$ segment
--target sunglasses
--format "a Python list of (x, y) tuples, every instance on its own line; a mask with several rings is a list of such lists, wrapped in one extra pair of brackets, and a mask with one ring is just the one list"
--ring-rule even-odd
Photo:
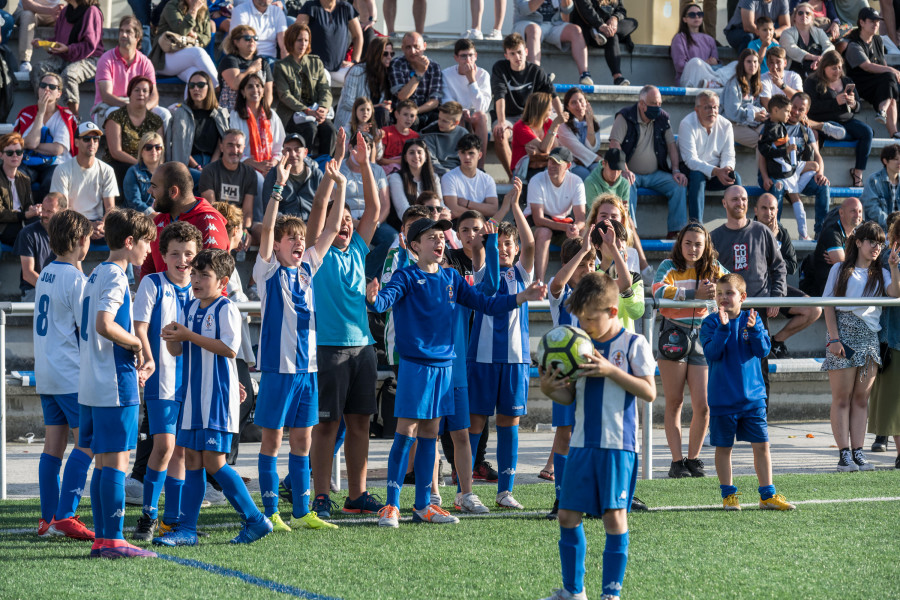
[(383, 53), (383, 57), (393, 57), (395, 56), (395, 52), (391, 51), (384, 51)]
[(55, 91), (61, 88), (58, 84), (53, 84), (44, 82), (40, 82), (39, 84), (39, 88), (42, 89), (50, 89), (51, 91)]
[(243, 40), (244, 41), (258, 41), (259, 37), (256, 35), (244, 35), (239, 38)]
[(82, 142), (87, 143), (91, 143), (95, 142), (99, 144), (100, 138), (100, 136), (92, 135), (89, 136), (82, 136), (78, 139), (82, 140)]
[(805, 15), (810, 15), (813, 13), (806, 11), (797, 11), (796, 15), (807, 16)]
[(4, 150), (3, 152), (7, 157), (18, 156), (22, 156), (25, 150), (21, 149), (16, 149), (18, 150)]
[(206, 88), (208, 84), (207, 83), (206, 81), (201, 81), (197, 82), (189, 82), (188, 84), (188, 88), (191, 89), (202, 89)]
[(702, 18), (705, 14), (701, 11), (694, 11), (686, 13), (686, 17), (691, 18)]
[(423, 208), (425, 208), (430, 212), (435, 213), (439, 213), (443, 210), (441, 206), (426, 206)]
[(150, 150), (161, 151), (164, 147), (160, 144), (145, 144), (143, 148), (144, 151), (152, 151)]

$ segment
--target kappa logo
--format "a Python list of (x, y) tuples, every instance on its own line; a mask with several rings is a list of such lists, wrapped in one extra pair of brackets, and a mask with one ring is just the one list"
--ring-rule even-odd
[(387, 486), (389, 488), (393, 488), (398, 490), (402, 489), (399, 483), (395, 481), (388, 481)]
[(76, 496), (80, 497), (82, 496), (84, 492), (84, 488), (75, 488), (69, 491)]
[(624, 490), (620, 493), (619, 498), (624, 500), (625, 499), (627, 498), (627, 494)]
[(262, 494), (263, 499), (264, 498), (269, 498), (278, 497), (278, 495), (274, 492), (270, 490), (267, 491)]
[(502, 471), (502, 474), (512, 476), (516, 474), (516, 470), (512, 468), (509, 468)]
[(207, 213), (202, 217), (206, 220), (214, 220), (217, 218), (211, 214)]
[(623, 585), (619, 582), (611, 582), (603, 586), (603, 589), (607, 589), (617, 591), (621, 591)]
[(215, 224), (214, 223), (210, 223), (207, 227), (207, 231), (214, 231), (218, 232), (219, 231)]
[(426, 280), (424, 279), (420, 279), (416, 282), (420, 285), (424, 285), (426, 282)]
[(309, 497), (310, 495), (310, 490), (308, 489), (307, 488), (301, 496), (302, 497)]
[(154, 506), (144, 505), (142, 507), (143, 512), (147, 513), (151, 513), (153, 511), (157, 509), (158, 508)]
[(214, 437), (210, 437), (207, 441), (207, 445), (215, 446), (217, 442), (217, 441)]
[(170, 298), (174, 296), (170, 290), (166, 290), (164, 294), (165, 298)]
[(123, 518), (125, 515), (125, 509), (123, 508), (118, 508), (111, 516), (110, 514), (110, 518)]

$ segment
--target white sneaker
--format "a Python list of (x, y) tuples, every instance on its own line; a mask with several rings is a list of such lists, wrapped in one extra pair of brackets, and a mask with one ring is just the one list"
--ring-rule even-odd
[(217, 490), (207, 481), (205, 496), (204, 497), (204, 501), (209, 503), (210, 506), (218, 506), (225, 505), (227, 501), (223, 493)]
[(586, 594), (584, 590), (577, 594), (573, 594), (562, 588), (554, 590), (552, 596), (542, 599), (545, 600), (587, 600)]
[(491, 33), (483, 37), (486, 40), (502, 40), (503, 36), (501, 30), (497, 29), (492, 29)]
[(30, 62), (28, 61), (22, 61), (19, 66), (19, 72), (28, 73), (32, 72), (32, 66)]
[(485, 39), (482, 33), (479, 29), (467, 29), (463, 36), (464, 39), (479, 40)]
[(125, 480), (125, 501), (127, 505), (143, 505), (143, 500), (144, 488), (143, 483), (128, 475)]
[(524, 506), (515, 499), (509, 491), (505, 491), (500, 493), (496, 497), (496, 502), (497, 506), (504, 507), (512, 508), (520, 510), (524, 509)]
[(439, 507), (442, 506), (442, 497), (439, 495), (441, 494), (433, 493), (430, 496), (430, 504), (434, 505)]
[(484, 505), (476, 494), (471, 492), (464, 494), (457, 494), (455, 505), (456, 509), (464, 513), (479, 514), (484, 514), (489, 513), (489, 509)]
[(846, 131), (844, 127), (838, 124), (831, 122), (824, 122), (822, 125), (822, 132), (830, 138), (837, 140), (841, 140), (846, 136)]

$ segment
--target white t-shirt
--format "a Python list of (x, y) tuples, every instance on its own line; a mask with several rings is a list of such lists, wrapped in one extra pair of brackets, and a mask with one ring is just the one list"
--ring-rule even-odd
[(547, 171), (542, 171), (533, 177), (529, 182), (527, 196), (528, 205), (523, 212), (527, 216), (532, 213), (531, 205), (543, 205), (544, 216), (548, 218), (555, 217), (567, 217), (572, 210), (574, 206), (586, 206), (586, 199), (583, 181), (570, 171), (566, 172), (561, 185), (557, 187), (551, 181)]
[(13, 210), (18, 212), (22, 210), (21, 202), (15, 185), (15, 178), (11, 179), (7, 177), (10, 186), (10, 190), (12, 197), (12, 206)]
[(93, 165), (86, 169), (80, 166), (74, 156), (59, 165), (53, 172), (50, 192), (59, 192), (68, 198), (70, 208), (82, 214), (90, 220), (101, 220), (105, 214), (102, 199), (117, 196), (119, 192), (114, 172), (111, 166), (95, 158)]
[[(760, 98), (770, 98), (776, 95), (785, 95), (784, 91), (772, 84), (771, 73), (767, 73), (761, 77), (762, 90), (760, 94)], [(790, 70), (784, 70), (784, 82), (786, 86), (796, 90), (802, 91), (803, 87), (803, 83), (799, 74)]]
[[(348, 161), (344, 161), (340, 168), (340, 173), (346, 177), (347, 181), (345, 193), (345, 201), (347, 210), (351, 213), (352, 218), (357, 220), (361, 218), (365, 209), (365, 204), (363, 192), (363, 188), (362, 173), (351, 171), (348, 165)], [(388, 180), (383, 168), (379, 165), (373, 163), (371, 166), (376, 183), (376, 187), (379, 193), (388, 188)]]
[(253, 27), (258, 37), (257, 54), (277, 58), (278, 54), (276, 35), (284, 32), (287, 28), (284, 10), (280, 7), (273, 4), (269, 5), (264, 13), (260, 13), (251, 1), (234, 6), (231, 22), (232, 27), (239, 25), (249, 25)]
[(39, 394), (53, 395), (77, 393), (80, 367), (79, 333), (76, 326), (76, 315), (82, 312), (82, 295), (86, 280), (85, 275), (71, 264), (54, 261), (42, 270), (35, 289), (36, 302), (33, 323), (36, 390)]
[(477, 169), (475, 177), (469, 178), (463, 174), (460, 167), (456, 167), (442, 176), (441, 181), (442, 192), (444, 197), (450, 196), (471, 201), (484, 202), (486, 198), (497, 198), (496, 182), (483, 171)]
[[(834, 309), (841, 311), (850, 311), (863, 320), (872, 331), (877, 332), (881, 330), (880, 317), (883, 308), (879, 306), (839, 306)], [(846, 287), (845, 298), (858, 298), (867, 297), (864, 292), (868, 279), (868, 270), (856, 267), (852, 271)], [(822, 297), (834, 297), (834, 290), (842, 263), (832, 265)], [(891, 276), (889, 270), (882, 268), (885, 290), (891, 283)]]

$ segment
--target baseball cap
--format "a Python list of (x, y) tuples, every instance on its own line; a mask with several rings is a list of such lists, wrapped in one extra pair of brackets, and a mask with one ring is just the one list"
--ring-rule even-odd
[(428, 218), (423, 218), (413, 222), (409, 229), (407, 237), (409, 241), (416, 241), (421, 235), (427, 231), (434, 229), (445, 231), (452, 228), (452, 223), (448, 220), (444, 219), (436, 221)]
[(604, 155), (604, 161), (608, 168), (614, 171), (621, 171), (625, 170), (626, 164), (624, 158), (620, 149), (616, 148), (609, 148)]
[(307, 148), (307, 144), (305, 138), (301, 134), (297, 133), (291, 133), (286, 135), (283, 143), (287, 143), (289, 141), (295, 140), (299, 142), (301, 147)]
[(858, 16), (858, 21), (863, 20), (884, 20), (884, 19), (879, 12), (870, 7), (864, 7), (859, 11)]
[(94, 122), (90, 121), (85, 121), (78, 126), (77, 133), (77, 137), (81, 137), (89, 133), (95, 132), (102, 136), (104, 132)]
[(574, 159), (573, 155), (569, 149), (563, 146), (557, 146), (551, 150), (549, 154), (549, 158), (554, 160), (559, 163), (572, 163)]

